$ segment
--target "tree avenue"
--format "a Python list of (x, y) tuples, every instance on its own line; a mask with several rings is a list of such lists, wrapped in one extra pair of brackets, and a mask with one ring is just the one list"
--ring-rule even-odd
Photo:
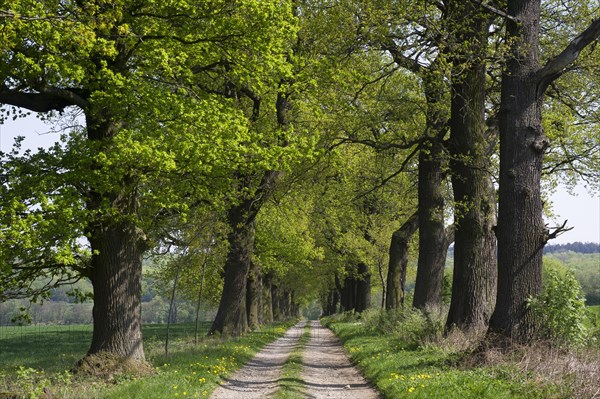
[[(208, 2), (121, 2), (9, 2), (1, 15), (3, 22), (2, 84), (0, 102), (40, 113), (69, 112), (74, 106), (84, 114), (85, 128), (73, 133), (63, 145), (35, 154), (10, 154), (3, 160), (2, 233), (6, 246), (2, 256), (3, 296), (26, 295), (27, 281), (46, 276), (49, 286), (83, 277), (90, 278), (94, 289), (94, 332), (88, 356), (99, 354), (144, 364), (140, 319), (141, 270), (142, 254), (155, 243), (159, 215), (185, 215), (186, 210), (202, 201), (218, 202), (219, 192), (229, 187), (231, 177), (251, 156), (268, 163), (273, 158), (265, 151), (251, 148), (247, 116), (227, 97), (220, 96), (205, 82), (214, 83), (219, 75), (226, 84), (218, 89), (225, 90), (233, 83), (256, 91), (269, 85), (273, 76), (285, 72), (284, 49), (293, 30), (290, 20), (278, 5), (249, 1), (233, 5)], [(90, 247), (81, 244), (85, 236)]]
[[(565, 73), (577, 66), (585, 81), (594, 83), (600, 22), (587, 5), (577, 8), (579, 18), (561, 32), (543, 29), (543, 7), (561, 7), (536, 0), (508, 0), (506, 10), (482, 2), (381, 0), (293, 1), (47, 1), (7, 1), (0, 7), (2, 59), (0, 64), (2, 119), (36, 113), (66, 133), (53, 148), (22, 151), (19, 139), (11, 152), (0, 154), (0, 301), (10, 298), (44, 299), (53, 287), (89, 278), (93, 287), (93, 338), (80, 369), (97, 357), (112, 362), (124, 359), (140, 371), (146, 368), (141, 332), (142, 260), (150, 252), (165, 256), (152, 271), (165, 291), (197, 299), (197, 315), (204, 295), (218, 306), (209, 334), (237, 335), (271, 321), (298, 316), (300, 308), (320, 299), (322, 313), (359, 312), (375, 306), (392, 311), (403, 306), (412, 289), (412, 306), (425, 312), (442, 307), (448, 245), (455, 241), (452, 292), (445, 330), (478, 331), (526, 343), (536, 336), (536, 319), (526, 302), (541, 294), (541, 258), (544, 245), (565, 229), (549, 231), (542, 219), (543, 206), (540, 185), (545, 172), (594, 180), (597, 148), (597, 99)], [(572, 98), (586, 98), (585, 108)], [(548, 135), (561, 144), (553, 147)]]

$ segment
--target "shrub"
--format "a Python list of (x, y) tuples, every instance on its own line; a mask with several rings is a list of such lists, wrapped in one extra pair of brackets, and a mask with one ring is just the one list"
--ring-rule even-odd
[(529, 305), (535, 315), (541, 322), (540, 336), (545, 339), (549, 339), (553, 344), (561, 346), (581, 346), (588, 342), (589, 332), (585, 324), (587, 319), (585, 301), (581, 287), (572, 272), (568, 271), (562, 275), (556, 271), (550, 269), (543, 292), (540, 296), (529, 300)]
[(391, 335), (408, 346), (419, 346), (426, 342), (437, 340), (443, 333), (446, 313), (444, 309), (429, 309), (424, 311), (408, 307), (407, 308), (387, 311), (385, 310), (370, 310), (362, 313), (362, 320), (366, 328), (372, 331), (376, 331), (384, 335)]

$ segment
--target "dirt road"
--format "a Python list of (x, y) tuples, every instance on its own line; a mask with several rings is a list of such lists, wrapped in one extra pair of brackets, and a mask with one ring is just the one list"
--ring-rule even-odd
[[(321, 326), (318, 321), (312, 321), (311, 326), (311, 337), (303, 352), (303, 367), (302, 374), (304, 397), (312, 399), (377, 399), (381, 397), (371, 388), (355, 367), (350, 362), (340, 342), (331, 331)], [(251, 361), (236, 373), (215, 391), (211, 397), (213, 399), (253, 399), (273, 397), (277, 390), (282, 368), (290, 354), (297, 345), (304, 326), (303, 321), (286, 332), (285, 336), (267, 346)]]
[(338, 339), (330, 330), (320, 325), (319, 321), (312, 321), (311, 338), (304, 350), (302, 379), (305, 385), (306, 398), (315, 399), (376, 399), (380, 397), (361, 375), (357, 368), (352, 365)]

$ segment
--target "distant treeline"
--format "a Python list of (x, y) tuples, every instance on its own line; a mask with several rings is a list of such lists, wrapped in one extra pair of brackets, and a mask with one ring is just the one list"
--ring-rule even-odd
[(573, 243), (546, 245), (544, 249), (545, 254), (551, 253), (555, 253), (571, 251), (573, 252), (585, 254), (600, 253), (600, 243), (585, 242), (587, 243), (579, 242), (573, 242)]

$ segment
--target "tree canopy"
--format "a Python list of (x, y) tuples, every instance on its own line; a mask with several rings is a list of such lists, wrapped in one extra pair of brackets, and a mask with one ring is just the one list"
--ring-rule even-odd
[[(19, 140), (11, 152), (0, 154), (0, 299), (25, 297), (41, 301), (52, 287), (89, 278), (94, 289), (94, 335), (88, 355), (105, 352), (143, 363), (140, 326), (142, 259), (149, 254), (168, 254), (154, 274), (166, 288), (173, 279), (188, 298), (221, 297), (212, 332), (238, 333), (281, 314), (293, 316), (301, 304), (320, 296), (324, 308), (361, 311), (368, 305), (372, 285), (383, 294), (397, 239), (402, 232), (404, 261), (393, 296), (404, 290), (407, 252), (419, 252), (413, 306), (423, 309), (441, 305), (447, 245), (456, 238), (453, 295), (447, 328), (486, 328), (495, 302), (492, 331), (527, 340), (535, 320), (525, 307), (527, 297), (540, 294), (542, 248), (566, 226), (550, 232), (543, 222), (543, 187), (582, 181), (598, 190), (599, 139), (597, 90), (600, 25), (597, 2), (509, 0), (504, 8), (485, 3), (381, 1), (161, 1), (27, 1), (5, 1), (1, 7), (0, 120), (33, 112), (59, 126), (67, 117), (75, 121), (53, 147), (35, 151), (21, 149)], [(496, 238), (499, 246), (499, 286), (495, 296)]]

